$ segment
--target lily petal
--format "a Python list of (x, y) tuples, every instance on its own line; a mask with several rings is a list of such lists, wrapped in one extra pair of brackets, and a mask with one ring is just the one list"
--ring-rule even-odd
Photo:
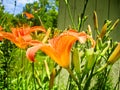
[(36, 43), (40, 42), (36, 40), (37, 41), (32, 40), (32, 36), (30, 34), (31, 32), (38, 31), (46, 32), (45, 28), (44, 28), (41, 26), (37, 26), (31, 27), (27, 26), (23, 27), (25, 26), (17, 28), (11, 28), (12, 32), (13, 33), (8, 32), (0, 31), (0, 40), (2, 40), (4, 38), (9, 40), (16, 44), (16, 46), (17, 46), (24, 49), (29, 45), (36, 45)]
[(46, 32), (46, 29), (42, 26), (34, 26), (30, 28), (30, 32), (39, 31)]
[(51, 57), (56, 63), (65, 68), (67, 68), (69, 66), (70, 62), (70, 53), (72, 46), (76, 40), (78, 40), (82, 43), (84, 43), (86, 41), (87, 35), (86, 33), (82, 32), (79, 33), (73, 30), (70, 30), (66, 32), (63, 32), (61, 35), (50, 40), (49, 39), (49, 43), (47, 44), (41, 43), (28, 49), (26, 55), (28, 58), (29, 59), (32, 61), (36, 61), (34, 60), (35, 54), (39, 49)]
[(41, 45), (37, 45), (33, 47), (27, 49), (26, 55), (29, 60), (34, 61), (35, 61), (34, 56), (35, 58), (35, 53), (39, 50), (40, 46)]

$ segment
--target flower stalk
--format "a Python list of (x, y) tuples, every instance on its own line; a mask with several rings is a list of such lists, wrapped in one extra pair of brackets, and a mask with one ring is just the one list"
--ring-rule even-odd
[(79, 83), (77, 79), (73, 73), (70, 69), (71, 68), (65, 68), (68, 72), (74, 81), (75, 81), (78, 86), (79, 86)]

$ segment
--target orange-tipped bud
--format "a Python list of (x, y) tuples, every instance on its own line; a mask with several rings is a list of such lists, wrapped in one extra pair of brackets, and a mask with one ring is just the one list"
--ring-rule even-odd
[(95, 29), (98, 29), (98, 20), (96, 12), (94, 10), (94, 15), (93, 16)]
[(107, 28), (107, 23), (105, 23), (104, 26), (103, 26), (100, 34), (99, 37), (102, 38), (105, 36)]
[(120, 57), (120, 43), (118, 43), (118, 44), (110, 56), (107, 62), (109, 64), (114, 64)]

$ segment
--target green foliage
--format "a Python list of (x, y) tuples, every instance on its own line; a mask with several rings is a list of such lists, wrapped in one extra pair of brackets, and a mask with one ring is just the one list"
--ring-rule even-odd
[(11, 67), (10, 65), (12, 61), (11, 53), (13, 48), (15, 48), (14, 45), (13, 45), (9, 42), (7, 41), (9, 40), (5, 40), (5, 41), (0, 43), (1, 45), (0, 44), (0, 49), (2, 53), (0, 55), (0, 73), (1, 79), (0, 77), (1, 80), (0, 85), (0, 89), (5, 89), (6, 87), (10, 88), (10, 83), (11, 83), (10, 79), (11, 75), (10, 77), (11, 73), (10, 75)]
[(95, 85), (90, 89), (93, 90), (113, 90), (113, 85), (110, 75), (109, 77), (109, 73), (107, 72), (110, 72), (105, 70), (107, 70), (106, 68), (103, 72), (98, 74), (96, 78), (96, 82)]
[(26, 20), (26, 17), (22, 14), (17, 15), (17, 16), (20, 20), (21, 23), (27, 23), (33, 26), (37, 25), (41, 25), (47, 28), (51, 27), (52, 28), (56, 28), (57, 26), (57, 21), (58, 11), (56, 9), (57, 5), (53, 4), (55, 5), (50, 4), (50, 1), (46, 0), (40, 0), (39, 2), (35, 2), (32, 4), (28, 3), (30, 4), (26, 4), (23, 10), (23, 12), (27, 12), (33, 14), (34, 16), (34, 18), (30, 20)]

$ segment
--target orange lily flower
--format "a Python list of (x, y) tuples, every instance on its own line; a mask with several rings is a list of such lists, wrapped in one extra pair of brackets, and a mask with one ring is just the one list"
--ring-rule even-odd
[(26, 12), (22, 13), (25, 14), (27, 18), (27, 19), (31, 19), (35, 17), (31, 14)]
[(66, 32), (63, 32), (61, 35), (50, 40), (49, 40), (48, 44), (43, 43), (39, 43), (39, 44), (30, 48), (29, 47), (26, 53), (27, 58), (31, 60), (31, 61), (35, 61), (34, 56), (35, 58), (35, 54), (39, 49), (51, 57), (56, 63), (65, 68), (69, 67), (70, 61), (70, 51), (72, 47), (72, 45), (73, 45), (75, 41), (79, 40), (81, 43), (85, 43), (85, 42), (88, 37), (88, 36), (85, 32), (81, 32), (79, 33), (73, 30), (70, 30)]
[[(2, 39), (2, 35), (0, 33), (0, 42)], [(4, 30), (3, 29), (0, 25), (0, 31)]]
[(15, 46), (17, 46), (24, 49), (25, 48), (29, 45), (34, 45), (40, 42), (36, 40), (32, 40), (32, 35), (31, 37), (30, 33), (38, 30), (41, 31), (46, 32), (46, 30), (41, 26), (35, 26), (33, 27), (25, 27), (15, 28), (11, 28), (12, 32), (13, 33), (8, 32), (0, 31), (0, 37), (3, 38), (7, 39), (11, 41), (17, 45)]

